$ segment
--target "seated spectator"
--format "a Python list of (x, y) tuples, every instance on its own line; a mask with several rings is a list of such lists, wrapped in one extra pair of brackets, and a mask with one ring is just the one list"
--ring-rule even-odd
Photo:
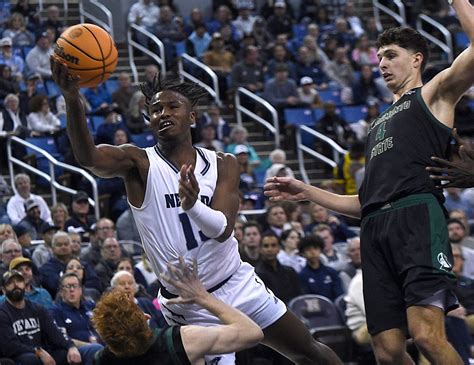
[(32, 259), (36, 266), (39, 268), (49, 261), (53, 255), (51, 246), (53, 237), (58, 230), (58, 227), (50, 225), (46, 225), (41, 232), (41, 237), (44, 243), (39, 244), (35, 249), (32, 256)]
[(107, 218), (100, 218), (91, 228), (91, 233), (94, 232), (91, 236), (91, 241), (89, 247), (82, 252), (81, 258), (88, 262), (92, 267), (95, 267), (101, 259), (101, 248), (104, 241), (108, 238), (114, 238), (116, 234), (114, 222)]
[(30, 112), (27, 118), (29, 129), (36, 135), (40, 135), (54, 133), (59, 131), (61, 127), (61, 122), (51, 111), (47, 95), (40, 94), (32, 97), (29, 103), (29, 108)]
[(37, 304), (25, 299), (25, 280), (19, 272), (14, 270), (3, 274), (2, 289), (6, 296), (6, 301), (0, 305), (0, 318), (2, 338), (0, 342), (0, 356), (12, 358), (18, 363), (29, 364), (51, 364), (64, 365), (81, 362), (81, 356), (77, 348), (72, 341), (61, 333), (47, 309)]
[(380, 35), (380, 30), (379, 32), (375, 18), (375, 17), (372, 16), (365, 18), (364, 26), (365, 30), (365, 33), (367, 36), (371, 45), (371, 46), (375, 46), (377, 40), (379, 35)]
[(261, 63), (259, 61), (259, 51), (257, 47), (253, 46), (248, 46), (244, 49), (243, 56), (243, 60), (233, 65), (232, 70), (232, 86), (235, 90), (239, 87), (243, 87), (255, 93), (261, 92), (263, 89), (263, 81), (264, 81)]
[(276, 0), (273, 5), (273, 14), (268, 18), (267, 25), (267, 29), (270, 34), (275, 38), (280, 34), (286, 34), (290, 39), (292, 36), (293, 17), (288, 14), (287, 9), (287, 5), (285, 1), (281, 0)]
[(355, 38), (354, 33), (349, 27), (349, 23), (342, 17), (340, 17), (335, 20), (335, 29), (328, 34), (333, 38), (337, 40), (338, 47), (344, 48), (347, 52), (348, 51), (353, 48), (355, 43)]
[(66, 28), (66, 27), (62, 21), (60, 15), (60, 11), (58, 6), (54, 5), (51, 5), (47, 7), (46, 12), (47, 17), (45, 21), (43, 21), (41, 25), (43, 29), (50, 27), (54, 29), (56, 34), (58, 35), (62, 33)]
[(98, 277), (101, 283), (102, 288), (106, 288), (109, 284), (112, 277), (117, 270), (117, 266), (120, 261), (122, 257), (122, 250), (116, 238), (112, 237), (105, 239), (101, 246), (100, 252), (101, 256), (99, 262), (95, 265), (94, 270)]
[(0, 64), (6, 65), (10, 67), (13, 76), (17, 81), (21, 81), (23, 78), (24, 66), (24, 62), (21, 56), (13, 54), (12, 49), (12, 42), (11, 38), (6, 37), (1, 39), (0, 42), (1, 51), (0, 58)]
[(316, 108), (321, 106), (322, 104), (320, 97), (315, 84), (312, 78), (308, 76), (303, 76), (300, 81), (300, 86), (298, 89), (298, 96), (300, 101), (306, 106), (312, 108)]
[(243, 237), (239, 249), (239, 251), (242, 261), (246, 262), (256, 267), (260, 261), (260, 250), (262, 234), (262, 230), (260, 225), (256, 221), (251, 221), (244, 224), (242, 229), (243, 233)]
[(51, 215), (48, 205), (42, 197), (31, 192), (31, 179), (26, 173), (19, 173), (14, 176), (14, 181), (16, 192), (10, 199), (7, 205), (7, 213), (14, 225), (19, 223), (26, 215), (24, 203), (31, 199), (37, 202), (41, 212), (40, 217), (44, 220), (50, 223), (52, 222)]
[(27, 28), (31, 30), (39, 27), (40, 23), (40, 12), (37, 4), (31, 4), (29, 0), (18, 0), (15, 5), (13, 5), (10, 9), (11, 14), (20, 13), (24, 17)]
[(50, 57), (53, 53), (53, 46), (50, 40), (47, 32), (41, 32), (36, 38), (36, 44), (34, 48), (27, 54), (26, 59), (26, 64), (30, 72), (34, 74), (38, 73), (43, 80), (47, 79), (51, 79), (51, 74)]
[(256, 266), (255, 271), (269, 289), (279, 298), (285, 303), (287, 304), (294, 298), (303, 294), (300, 284), (298, 275), (292, 267), (281, 264), (277, 258), (280, 248), (279, 238), (271, 233), (267, 235), (263, 235), (260, 247), (260, 255), (261, 259), (258, 265)]
[(377, 52), (376, 48), (370, 45), (368, 37), (366, 34), (361, 34), (357, 40), (354, 48), (351, 53), (351, 58), (359, 70), (362, 66), (366, 65), (370, 66), (371, 69), (377, 67), (379, 63), (377, 55)]
[[(355, 135), (351, 128), (345, 120), (338, 115), (335, 103), (331, 101), (328, 101), (323, 103), (324, 109), (324, 114), (317, 123), (316, 130), (335, 141), (337, 143), (345, 148), (347, 147)], [(325, 146), (321, 148), (324, 155), (328, 156), (330, 152)]]
[(313, 229), (312, 234), (316, 235), (322, 239), (324, 243), (322, 260), (324, 264), (334, 269), (339, 273), (346, 266), (348, 259), (346, 253), (334, 247), (334, 236), (330, 227), (326, 225), (322, 224)]
[[(150, 32), (153, 32), (155, 25), (159, 18), (160, 10), (158, 6), (151, 0), (139, 0), (131, 6), (128, 15), (128, 24), (136, 24), (143, 27)], [(145, 42), (141, 44), (146, 44)]]
[(51, 215), (53, 223), (56, 226), (61, 230), (65, 231), (66, 230), (65, 223), (68, 219), (69, 217), (68, 209), (64, 203), (58, 202), (51, 209)]
[(129, 74), (125, 72), (121, 72), (118, 77), (118, 89), (112, 93), (112, 103), (116, 104), (121, 114), (125, 115), (129, 114), (130, 101), (135, 91), (131, 83), (131, 79)]
[(469, 222), (466, 211), (462, 209), (453, 209), (449, 211), (449, 218), (452, 218), (460, 220), (466, 229), (467, 235), (472, 236), (474, 236), (474, 221), (471, 225)]
[(318, 24), (322, 35), (324, 35), (333, 31), (335, 27), (334, 23), (330, 18), (328, 11), (327, 6), (319, 6), (316, 11), (316, 17), (311, 19)]
[(315, 23), (308, 25), (308, 32), (313, 32), (303, 37), (303, 44), (308, 50), (308, 58), (310, 62), (315, 62), (323, 68), (329, 61), (328, 57), (319, 45), (318, 42), (319, 29)]
[(207, 28), (210, 34), (218, 33), (222, 33), (222, 28), (226, 25), (230, 25), (231, 36), (232, 40), (236, 41), (240, 39), (238, 32), (236, 28), (232, 23), (232, 13), (227, 5), (220, 5), (215, 12), (215, 16), (213, 20), (212, 20), (207, 24)]
[(249, 165), (256, 166), (260, 164), (260, 159), (254, 148), (249, 144), (247, 140), (248, 134), (247, 130), (245, 127), (237, 125), (231, 130), (230, 135), (230, 143), (226, 147), (225, 152), (235, 154), (235, 150), (237, 145), (244, 145), (247, 147), (249, 155)]
[(90, 282), (86, 279), (86, 275), (85, 263), (81, 262), (78, 256), (72, 256), (67, 263), (64, 273), (68, 274), (72, 273), (78, 277), (81, 284), (83, 296), (85, 300), (90, 301), (95, 301), (99, 300), (100, 296), (100, 291), (93, 287), (86, 286), (86, 282), (89, 285), (95, 285), (95, 282)]
[(112, 97), (106, 87), (105, 88), (105, 83), (94, 87), (90, 87), (85, 90), (83, 94), (87, 101), (90, 105), (92, 109), (91, 114), (98, 115), (102, 115), (109, 110), (113, 109), (117, 106), (112, 104)]
[[(286, 154), (284, 150), (280, 149), (275, 149), (270, 153), (269, 158), (270, 165), (267, 169), (265, 173), (264, 180), (265, 181), (269, 178), (277, 175), (274, 175), (275, 171), (278, 172), (282, 169), (281, 165), (284, 165), (286, 176), (293, 177), (294, 177), (294, 173), (293, 172), (290, 168), (286, 166)], [(275, 165), (278, 165), (277, 168), (270, 169)]]
[(92, 324), (90, 319), (91, 313), (95, 307), (95, 303), (91, 301), (83, 299), (82, 286), (80, 279), (74, 273), (66, 273), (61, 276), (59, 280), (59, 298), (52, 312), (56, 324), (74, 343), (78, 348), (84, 365), (91, 365), (94, 363), (93, 359), (96, 352), (104, 347), (98, 343), (99, 337)]
[(363, 142), (366, 140), (368, 132), (368, 128), (371, 122), (377, 118), (380, 114), (379, 104), (376, 102), (369, 102), (367, 105), (367, 112), (366, 116), (362, 119), (354, 123), (351, 123), (350, 126), (354, 133), (357, 140)]
[(364, 143), (359, 141), (352, 142), (352, 144), (348, 152), (344, 155), (344, 157), (337, 167), (335, 173), (335, 178), (341, 180), (344, 187), (344, 194), (349, 195), (353, 195), (357, 194), (358, 190), (357, 186), (356, 177), (357, 172), (365, 166), (365, 147)]
[(267, 51), (269, 46), (272, 42), (272, 38), (271, 34), (267, 31), (266, 24), (265, 20), (261, 16), (257, 16), (253, 26), (252, 35), (255, 39), (256, 43), (255, 45), (262, 51)]
[(197, 126), (199, 131), (199, 128), (208, 124), (213, 126), (216, 135), (216, 139), (223, 143), (225, 145), (229, 144), (230, 140), (229, 136), (231, 131), (228, 124), (221, 115), (219, 106), (215, 103), (211, 103), (207, 105), (207, 109), (203, 114)]
[(252, 10), (254, 10), (254, 3), (245, 1), (238, 4), (238, 15), (236, 19), (232, 21), (232, 24), (235, 28), (239, 39), (243, 39), (244, 35), (252, 33), (253, 28), (256, 17), (252, 14)]
[(460, 219), (449, 218), (447, 222), (448, 231), (450, 242), (455, 244), (459, 244), (463, 247), (468, 248), (472, 250), (474, 249), (474, 237), (468, 236), (466, 228)]
[(26, 27), (27, 23), (25, 22), (25, 18), (19, 13), (13, 13), (10, 18), (7, 24), (7, 28), (3, 32), (2, 37), (5, 38), (7, 37), (11, 39), (13, 46), (19, 47), (24, 46), (30, 46), (34, 44), (34, 36)]
[(28, 199), (24, 204), (26, 215), (18, 224), (18, 225), (22, 226), (28, 230), (33, 240), (37, 240), (40, 238), (40, 234), (50, 225), (46, 221), (41, 218), (41, 213), (39, 204), (37, 200), (33, 199)]
[(129, 257), (122, 257), (119, 261), (116, 268), (116, 272), (122, 271), (126, 271), (133, 275), (135, 279), (137, 286), (137, 291), (135, 294), (136, 298), (140, 297), (144, 297), (153, 300), (157, 296), (151, 296), (147, 291), (142, 283), (137, 279), (143, 280), (143, 276), (135, 277), (135, 270), (133, 260)]
[[(145, 253), (142, 253), (141, 258), (137, 263), (134, 268), (133, 274), (138, 284), (140, 284), (151, 294), (150, 289), (151, 291), (152, 287), (158, 283), (158, 279), (156, 275), (151, 267), (150, 263)], [(155, 297), (157, 296), (152, 296)]]
[(221, 34), (217, 32), (212, 34), (212, 39), (209, 50), (203, 54), (202, 58), (203, 62), (213, 70), (217, 75), (219, 79), (219, 86), (220, 94), (223, 98), (226, 94), (227, 88), (228, 87), (226, 79), (228, 75), (230, 75), (234, 61), (234, 55), (230, 52), (225, 49), (224, 45), (224, 41)]
[(223, 143), (216, 139), (216, 134), (214, 126), (211, 124), (206, 124), (200, 128), (200, 142), (196, 143), (195, 146), (219, 152), (224, 152), (224, 147)]
[[(66, 271), (66, 266), (70, 259), (72, 254), (70, 240), (68, 234), (62, 231), (58, 231), (53, 237), (52, 242), (52, 249), (53, 255), (50, 260), (43, 265), (40, 269), (42, 286), (54, 297), (56, 296), (60, 275)], [(85, 269), (86, 275), (85, 274), (86, 281), (85, 286), (94, 288), (95, 289), (101, 291), (101, 285), (99, 280), (93, 269), (86, 263), (82, 263)]]
[(283, 249), (279, 251), (277, 257), (279, 262), (283, 265), (291, 267), (298, 273), (306, 266), (306, 259), (299, 254), (298, 247), (300, 239), (300, 235), (295, 229), (289, 229), (282, 232), (280, 239), (281, 244)]
[(20, 103), (20, 107), (21, 111), (27, 114), (30, 112), (29, 107), (29, 103), (31, 98), (39, 94), (44, 94), (44, 92), (39, 90), (40, 85), (44, 86), (44, 84), (39, 73), (29, 73), (26, 78), (26, 90), (22, 90), (19, 95)]
[(203, 13), (200, 8), (196, 7), (191, 10), (189, 17), (185, 17), (184, 28), (185, 33), (189, 36), (193, 31), (197, 31), (198, 27), (202, 27), (203, 25), (206, 30), (207, 30)]
[(19, 225), (14, 226), (15, 235), (16, 233), (18, 243), (20, 244), (24, 252), (26, 250), (29, 254), (32, 244), (32, 240), (30, 232), (24, 227)]
[[(19, 99), (17, 95), (10, 93), (4, 99), (4, 109), (0, 116), (0, 165), (6, 166), (7, 162), (7, 140), (3, 137), (14, 136), (18, 136), (21, 138), (25, 138), (30, 134), (26, 115), (19, 109)], [(16, 143), (12, 143), (11, 146), (13, 156), (21, 159), (26, 153), (25, 147)]]
[(176, 48), (175, 44), (186, 39), (181, 18), (176, 17), (169, 5), (161, 5), (158, 20), (155, 24), (153, 33), (164, 43), (166, 59), (167, 64), (170, 64), (176, 58)]
[(324, 296), (333, 301), (343, 293), (342, 283), (336, 270), (330, 267), (325, 266), (321, 261), (321, 256), (324, 245), (323, 241), (319, 236), (309, 235), (308, 236), (302, 237), (299, 244), (299, 250), (303, 257), (305, 257), (307, 261), (307, 265), (299, 274), (302, 288), (304, 293), (309, 294), (315, 294)]
[(332, 86), (339, 89), (346, 88), (350, 88), (355, 80), (354, 71), (352, 67), (349, 59), (347, 56), (347, 50), (343, 47), (338, 47), (335, 51), (334, 55), (334, 59), (327, 64), (324, 69), (325, 73), (331, 81)]
[[(23, 257), (17, 257), (10, 262), (9, 267), (10, 271), (16, 270), (22, 275), (25, 281), (25, 299), (42, 306), (50, 311), (54, 305), (53, 299), (47, 290), (33, 284), (40, 282), (39, 278), (34, 277), (32, 267), (33, 269), (33, 263), (30, 259)], [(2, 299), (6, 299), (3, 296)]]
[(121, 129), (128, 132), (125, 123), (122, 118), (123, 117), (119, 114), (119, 110), (114, 107), (110, 107), (105, 109), (101, 112), (104, 116), (104, 121), (97, 129), (95, 136), (95, 144), (114, 144), (114, 136), (117, 130)]
[(288, 229), (291, 227), (288, 222), (288, 218), (284, 209), (282, 205), (275, 203), (267, 208), (266, 214), (265, 216), (267, 228), (263, 233), (263, 235), (268, 233), (272, 233), (276, 235), (279, 239), (283, 231)]
[(0, 224), (0, 244), (5, 240), (10, 238), (11, 239), (17, 240), (17, 236), (13, 226), (8, 223), (4, 223)]
[(362, 284), (362, 270), (359, 269), (350, 282), (347, 292), (347, 295), (343, 298), (346, 302), (346, 308), (345, 313), (347, 325), (352, 332), (352, 336), (357, 344), (363, 346), (370, 345), (371, 341), (367, 326)]
[(145, 314), (150, 316), (149, 322), (149, 326), (151, 329), (162, 328), (166, 326), (166, 322), (165, 321), (162, 313), (155, 308), (151, 300), (143, 297), (136, 298), (135, 295), (137, 291), (137, 285), (135, 281), (134, 276), (130, 273), (126, 271), (120, 271), (115, 273), (111, 280), (110, 285), (113, 290), (121, 291), (127, 294), (130, 300), (133, 300), (142, 310)]
[(303, 0), (300, 2), (299, 9), (299, 21), (301, 22), (305, 19), (316, 19), (317, 15), (317, 11), (321, 5), (321, 1), (319, 0)]
[(309, 49), (305, 46), (301, 46), (298, 50), (298, 55), (296, 65), (296, 72), (298, 80), (304, 77), (310, 77), (315, 84), (316, 84), (318, 88), (323, 89), (327, 88), (328, 83), (329, 79), (326, 75), (323, 69), (324, 64), (315, 60), (313, 61), (310, 57)]
[(240, 176), (239, 189), (241, 192), (248, 193), (253, 191), (257, 188), (257, 184), (256, 180), (255, 175), (251, 166), (249, 163), (249, 151), (246, 145), (237, 145), (234, 150), (234, 155), (236, 156), (239, 169)]
[(22, 257), (22, 249), (19, 243), (13, 238), (7, 238), (2, 241), (1, 246), (1, 254), (0, 259), (1, 257), (0, 268), (0, 274), (2, 275), (9, 270), (9, 266), (12, 260), (19, 257)]
[(186, 41), (186, 52), (191, 56), (201, 59), (204, 54), (208, 49), (212, 39), (211, 35), (207, 31), (207, 27), (203, 24), (198, 24), (196, 27), (188, 37)]
[(349, 260), (340, 272), (340, 276), (343, 282), (345, 290), (347, 290), (349, 284), (353, 278), (356, 274), (357, 270), (361, 268), (360, 238), (361, 237), (354, 237), (347, 240), (347, 255)]
[(355, 81), (352, 87), (352, 100), (354, 104), (364, 104), (385, 102), (386, 103), (391, 103), (393, 99), (393, 94), (386, 86), (384, 80), (380, 77), (375, 79), (372, 69), (369, 65), (361, 65), (361, 75), (359, 79)]
[(136, 91), (130, 99), (128, 110), (128, 114), (126, 116), (126, 126), (129, 131), (133, 134), (138, 134), (143, 133), (147, 126), (144, 119), (143, 114), (147, 114), (145, 103), (145, 97), (141, 91)]
[(66, 229), (69, 230), (69, 227), (78, 228), (82, 229), (80, 231), (76, 230), (76, 232), (81, 233), (82, 238), (86, 243), (89, 239), (89, 232), (93, 223), (95, 223), (95, 218), (89, 215), (89, 211), (90, 207), (87, 193), (83, 191), (79, 191), (73, 196), (72, 203), (72, 213), (70, 217), (65, 224)]
[(77, 257), (75, 256), (79, 257), (81, 252), (82, 246), (81, 248), (82, 243), (80, 234), (73, 231), (71, 232), (67, 232), (69, 237), (70, 237), (71, 243), (71, 248), (72, 256)]
[(460, 209), (466, 212), (467, 216), (474, 216), (474, 206), (466, 196), (462, 194), (462, 189), (454, 187), (449, 187), (444, 190), (445, 203), (444, 204), (445, 208), (449, 211), (456, 209)]
[(354, 1), (350, 0), (351, 1), (347, 1), (343, 10), (343, 17), (346, 21), (348, 24), (350, 29), (356, 37), (360, 37), (364, 32), (362, 21), (356, 12), (356, 7), (354, 3)]
[(10, 94), (18, 94), (19, 90), (19, 85), (17, 79), (13, 76), (11, 67), (5, 64), (0, 65), (0, 100), (4, 99), (4, 98)]

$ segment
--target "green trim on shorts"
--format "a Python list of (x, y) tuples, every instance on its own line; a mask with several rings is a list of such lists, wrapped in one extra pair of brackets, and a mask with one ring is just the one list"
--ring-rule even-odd
[(173, 331), (174, 327), (171, 327), (166, 330), (165, 331), (165, 339), (170, 356), (172, 359), (173, 363), (177, 364), (181, 364), (181, 362), (174, 346), (173, 337)]
[(411, 206), (416, 205), (422, 203), (427, 203), (434, 202), (439, 205), (439, 204), (435, 196), (429, 193), (421, 193), (419, 194), (415, 194), (404, 197), (392, 202), (386, 204), (377, 210), (365, 216), (364, 219), (370, 217), (377, 216), (394, 210)]

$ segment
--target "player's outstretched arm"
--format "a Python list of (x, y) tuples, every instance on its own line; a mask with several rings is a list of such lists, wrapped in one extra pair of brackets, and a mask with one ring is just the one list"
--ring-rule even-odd
[(119, 147), (109, 145), (105, 145), (95, 146), (93, 138), (88, 129), (86, 119), (84, 107), (79, 97), (80, 90), (77, 80), (72, 77), (69, 73), (66, 65), (59, 60), (54, 56), (50, 57), (51, 63), (52, 76), (54, 80), (59, 87), (65, 99), (67, 115), (67, 131), (75, 157), (80, 165), (89, 169), (98, 176), (104, 177), (123, 176), (135, 166), (131, 151), (139, 149), (130, 145)]
[[(453, 133), (458, 145), (458, 149), (455, 150), (449, 161), (433, 156), (432, 159), (438, 166), (432, 166), (425, 168), (431, 173), (436, 173), (429, 176), (435, 182), (438, 187), (452, 187), (467, 188), (474, 187), (474, 144), (463, 140), (458, 135), (455, 129)], [(442, 184), (443, 180), (447, 183)]]
[(361, 208), (358, 195), (341, 195), (332, 193), (304, 183), (296, 179), (287, 177), (272, 177), (266, 180), (264, 187), (264, 194), (273, 201), (311, 201), (321, 205), (332, 211), (351, 217), (360, 218), (360, 212)]
[[(424, 88), (424, 93), (427, 92), (424, 96), (430, 106), (434, 109), (435, 115), (445, 117), (443, 110), (446, 110), (446, 106), (452, 106), (456, 104), (459, 99), (471, 86), (474, 82), (474, 74), (472, 70), (474, 66), (474, 49), (472, 45), (474, 41), (474, 7), (470, 4), (469, 0), (454, 0), (452, 5), (456, 12), (460, 21), (462, 27), (471, 42), (469, 46), (456, 58), (450, 67), (444, 70), (437, 75), (427, 84), (428, 88)], [(440, 100), (442, 103), (435, 103)], [(447, 120), (439, 118), (442, 121)], [(435, 105), (433, 108), (433, 101)]]
[(222, 325), (211, 326), (207, 327), (190, 325), (181, 327), (181, 334), (183, 345), (191, 364), (207, 355), (218, 354), (238, 351), (255, 345), (263, 339), (263, 333), (256, 323), (241, 312), (219, 300), (205, 290), (197, 275), (197, 262), (193, 263), (192, 271), (186, 265), (182, 256), (177, 266), (168, 265), (168, 273), (160, 277), (178, 289), (179, 297), (168, 301), (169, 304), (184, 303), (196, 303), (215, 315), (222, 321)]

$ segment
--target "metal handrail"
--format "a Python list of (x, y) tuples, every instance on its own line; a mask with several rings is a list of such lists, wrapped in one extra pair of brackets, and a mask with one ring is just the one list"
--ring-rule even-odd
[(398, 13), (394, 11), (388, 7), (380, 3), (379, 0), (373, 0), (373, 5), (374, 15), (376, 23), (377, 28), (380, 33), (383, 29), (380, 19), (380, 10), (390, 16), (402, 26), (404, 26), (407, 24), (406, 20), (406, 16), (405, 7), (401, 0), (394, 0), (394, 4), (398, 7)]
[[(220, 106), (222, 106), (222, 102), (220, 98), (218, 78), (217, 74), (207, 65), (199, 61), (195, 58), (184, 52), (179, 59), (178, 68), (179, 66), (179, 74), (182, 78), (186, 78), (198, 84), (202, 87), (214, 98), (216, 103)], [(184, 64), (183, 59), (190, 62), (208, 74), (212, 81), (212, 87), (211, 87), (201, 80), (184, 70)]]
[[(298, 162), (303, 181), (306, 183), (310, 183), (304, 164), (304, 159), (303, 152), (305, 152), (324, 163), (329, 165), (333, 168), (339, 165), (340, 159), (341, 154), (345, 155), (348, 151), (344, 149), (331, 139), (307, 126), (302, 125), (298, 127), (296, 135), (296, 143)], [(303, 131), (312, 135), (321, 141), (327, 144), (332, 148), (333, 156), (333, 160), (306, 146), (302, 143), (302, 139), (301, 135)]]
[[(447, 62), (452, 63), (454, 58), (454, 54), (451, 34), (447, 28), (432, 18), (424, 14), (420, 14), (417, 19), (417, 28), (418, 32), (424, 36), (427, 40), (433, 43), (440, 48), (446, 54), (447, 58)], [(427, 22), (441, 32), (443, 35), (445, 42), (442, 41), (423, 29), (423, 21)]]
[[(160, 67), (160, 71), (164, 76), (166, 73), (166, 65), (165, 50), (163, 42), (155, 35), (144, 28), (136, 24), (131, 23), (127, 31), (128, 53), (130, 64), (131, 69), (135, 84), (138, 84), (138, 73), (134, 58), (133, 52), (133, 48), (135, 48), (146, 54), (154, 60)], [(153, 52), (141, 44), (133, 40), (132, 33), (132, 29), (144, 35), (148, 38), (152, 40), (157, 46), (160, 53), (160, 57)]]
[(111, 11), (107, 7), (96, 0), (88, 0), (90, 4), (94, 5), (98, 9), (104, 13), (107, 18), (107, 22), (105, 22), (100, 19), (93, 14), (84, 9), (84, 3), (83, 5), (84, 0), (79, 0), (79, 5), (80, 21), (84, 24), (85, 18), (89, 19), (103, 28), (109, 33), (112, 38), (114, 38), (113, 29), (113, 19)]
[[(9, 172), (11, 181), (11, 185), (16, 193), (14, 181), (14, 164), (19, 166), (43, 178), (49, 182), (51, 187), (51, 195), (53, 205), (57, 203), (57, 195), (56, 190), (59, 190), (68, 193), (72, 195), (77, 193), (77, 190), (65, 186), (56, 181), (55, 170), (55, 166), (80, 174), (90, 182), (92, 186), (93, 199), (89, 197), (89, 202), (94, 208), (94, 213), (97, 220), (100, 219), (99, 198), (97, 183), (93, 176), (86, 171), (82, 169), (59, 161), (46, 151), (16, 136), (10, 136), (7, 140), (7, 151)], [(49, 175), (46, 173), (36, 168), (13, 156), (11, 146), (12, 142), (20, 144), (39, 153), (48, 160), (49, 168)]]
[[(269, 102), (243, 87), (239, 87), (236, 91), (234, 96), (235, 100), (235, 106), (237, 123), (242, 126), (242, 113), (250, 117), (267, 128), (270, 132), (274, 134), (275, 143), (275, 147), (278, 148), (280, 147), (280, 139), (279, 120), (277, 111)], [(240, 98), (240, 94), (244, 94), (265, 108), (271, 113), (272, 117), (273, 125), (249, 109), (241, 105)]]

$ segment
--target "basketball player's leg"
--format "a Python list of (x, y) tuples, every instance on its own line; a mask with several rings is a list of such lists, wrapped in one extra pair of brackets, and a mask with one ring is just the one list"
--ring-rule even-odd
[(329, 347), (313, 339), (307, 328), (291, 311), (287, 311), (283, 316), (274, 323), (263, 330), (264, 334), (264, 338), (263, 343), (284, 355), (296, 364), (323, 364), (332, 365), (343, 364), (336, 355)]
[(414, 365), (413, 361), (406, 351), (406, 339), (405, 332), (398, 328), (392, 328), (378, 333), (372, 336), (372, 344), (375, 356), (379, 365)]
[(443, 310), (435, 306), (420, 306), (414, 305), (407, 308), (407, 316), (410, 333), (419, 351), (434, 365), (462, 365), (463, 361), (457, 352), (447, 340), (445, 329), (445, 315)]

